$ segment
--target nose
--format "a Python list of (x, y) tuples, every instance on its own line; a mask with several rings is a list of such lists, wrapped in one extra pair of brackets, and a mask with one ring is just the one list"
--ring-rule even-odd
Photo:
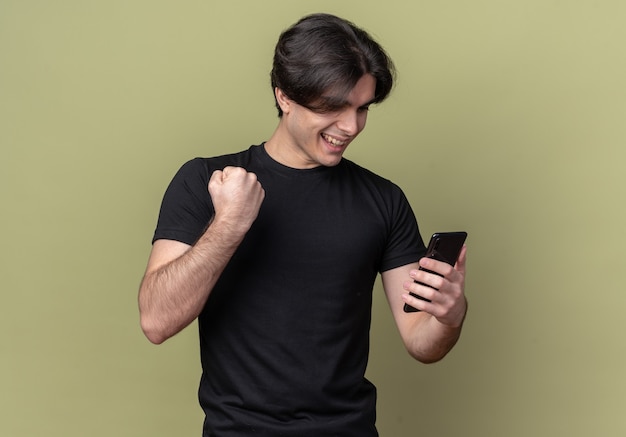
[(349, 136), (354, 136), (359, 133), (362, 129), (362, 125), (364, 125), (364, 120), (358, 110), (350, 109), (342, 111), (337, 122), (337, 127), (344, 133)]

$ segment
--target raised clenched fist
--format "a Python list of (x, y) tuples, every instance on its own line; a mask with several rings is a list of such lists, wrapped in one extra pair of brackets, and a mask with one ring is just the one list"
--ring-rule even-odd
[(257, 216), (261, 205), (265, 196), (265, 192), (254, 173), (251, 173), (240, 167), (225, 167), (224, 169), (215, 171), (209, 180), (208, 189), (212, 199), (215, 211), (214, 221), (222, 220), (235, 230), (247, 232)]

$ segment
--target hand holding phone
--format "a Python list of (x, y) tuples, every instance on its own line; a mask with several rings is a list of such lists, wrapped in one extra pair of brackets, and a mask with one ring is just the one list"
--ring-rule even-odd
[[(450, 265), (454, 266), (463, 247), (467, 234), (466, 232), (444, 232), (433, 234), (430, 240), (425, 257), (434, 259), (448, 263)], [(404, 308), (404, 312), (414, 312), (421, 311), (405, 303)], [(430, 300), (424, 298), (414, 293), (410, 292), (412, 296), (422, 300), (430, 302)], [(434, 274), (441, 276), (437, 273), (420, 267), (419, 269)], [(428, 285), (419, 283), (422, 285)]]

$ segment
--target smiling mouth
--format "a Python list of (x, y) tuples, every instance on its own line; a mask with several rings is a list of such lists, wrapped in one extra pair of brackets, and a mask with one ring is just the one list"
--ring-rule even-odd
[(348, 140), (343, 141), (330, 136), (324, 133), (320, 134), (324, 140), (330, 144), (336, 147), (342, 147), (348, 144)]

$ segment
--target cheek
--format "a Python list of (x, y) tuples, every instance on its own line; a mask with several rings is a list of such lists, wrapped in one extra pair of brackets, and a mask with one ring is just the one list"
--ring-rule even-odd
[(316, 132), (318, 135), (322, 132), (327, 129), (331, 126), (335, 124), (336, 120), (334, 117), (321, 115), (317, 115), (310, 120), (310, 124), (313, 128), (312, 130)]

